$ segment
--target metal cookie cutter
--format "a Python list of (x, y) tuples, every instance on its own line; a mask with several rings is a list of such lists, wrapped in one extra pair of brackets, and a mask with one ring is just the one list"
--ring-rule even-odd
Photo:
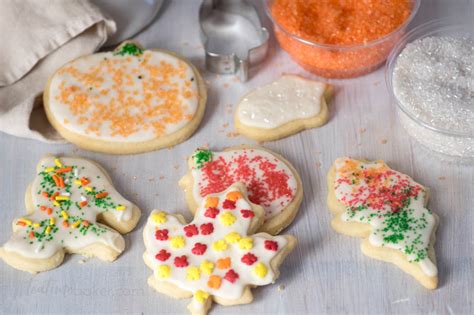
[(206, 68), (213, 72), (223, 74), (234, 74), (239, 73), (239, 77), (242, 82), (247, 81), (250, 67), (260, 63), (264, 58), (268, 49), (269, 32), (266, 28), (262, 27), (260, 19), (254, 6), (248, 0), (203, 0), (199, 12), (199, 18), (201, 38), (205, 49), (205, 56)]

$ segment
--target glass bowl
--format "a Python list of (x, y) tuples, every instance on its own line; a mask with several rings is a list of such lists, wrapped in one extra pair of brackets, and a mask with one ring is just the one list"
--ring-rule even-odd
[(319, 76), (330, 78), (348, 78), (360, 76), (372, 72), (384, 63), (393, 47), (404, 34), (408, 25), (413, 19), (419, 8), (421, 0), (413, 0), (413, 5), (411, 13), (404, 23), (392, 32), (376, 40), (364, 44), (350, 45), (336, 45), (319, 43), (310, 41), (292, 34), (282, 27), (272, 16), (271, 10), (274, 0), (265, 0), (265, 8), (267, 14), (272, 21), (275, 35), (281, 47), (299, 64), (305, 69)]
[(473, 28), (468, 24), (454, 24), (448, 20), (434, 20), (419, 26), (413, 29), (401, 38), (390, 54), (388, 58), (386, 70), (386, 83), (392, 99), (397, 107), (397, 111), (400, 122), (409, 135), (425, 147), (433, 151), (440, 153), (442, 157), (447, 157), (454, 158), (455, 161), (474, 162), (474, 132), (471, 130), (457, 130), (443, 129), (435, 126), (427, 120), (423, 120), (423, 116), (417, 115), (397, 98), (394, 88), (393, 79), (394, 71), (398, 57), (408, 43), (412, 42), (419, 39), (431, 36), (473, 37)]

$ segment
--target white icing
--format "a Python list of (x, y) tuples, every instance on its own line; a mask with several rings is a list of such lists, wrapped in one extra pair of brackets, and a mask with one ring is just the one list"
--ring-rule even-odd
[[(379, 161), (366, 163), (346, 158), (338, 158), (336, 162), (335, 193), (336, 199), (348, 208), (341, 216), (342, 221), (353, 221), (371, 224), (372, 229), (369, 239), (370, 244), (377, 246), (384, 246), (402, 251), (407, 257), (410, 262), (417, 263), (427, 276), (437, 276), (437, 268), (427, 254), (431, 236), (436, 223), (434, 216), (428, 209), (424, 207), (425, 191), (423, 187), (408, 176), (390, 169), (385, 163)], [(372, 182), (375, 176), (383, 176), (379, 179), (384, 183), (383, 187), (389, 191), (400, 191), (394, 186), (409, 187), (420, 190), (416, 195), (409, 197), (410, 205), (398, 211), (408, 213), (410, 228), (399, 233), (395, 233), (391, 228), (387, 228), (387, 218), (383, 214), (391, 213), (392, 209), (386, 198), (381, 209), (375, 208), (366, 201), (372, 198), (371, 203), (375, 204), (378, 200), (372, 197), (382, 193), (379, 186), (371, 194), (369, 182), (359, 176), (353, 176), (354, 172), (374, 172), (372, 176)], [(394, 234), (402, 234), (404, 238), (393, 242), (388, 241), (383, 238)], [(417, 252), (426, 252), (426, 257), (417, 260)], [(356, 163), (356, 170), (351, 167), (346, 171), (347, 163)], [(368, 204), (365, 208), (352, 211), (349, 206), (356, 208)], [(413, 252), (407, 252), (406, 247), (414, 246)], [(418, 238), (419, 242), (412, 242)]]
[[(225, 210), (222, 205), (228, 192), (241, 190), (233, 185), (223, 193), (208, 195), (220, 197), (217, 208), (220, 212), (215, 219), (206, 217), (204, 204), (198, 208), (193, 221), (188, 224), (181, 224), (176, 217), (166, 214), (166, 222), (157, 224), (153, 219), (153, 215), (160, 212), (156, 210), (152, 212), (145, 227), (145, 232), (146, 260), (151, 263), (155, 271), (155, 276), (158, 280), (172, 283), (180, 288), (195, 293), (198, 289), (215, 296), (231, 300), (235, 300), (241, 297), (245, 287), (254, 285), (259, 286), (272, 283), (275, 279), (275, 275), (270, 265), (271, 261), (288, 243), (284, 236), (272, 236), (265, 234), (248, 235), (248, 230), (252, 221), (256, 219), (258, 214), (253, 218), (244, 218), (239, 210), (251, 209), (250, 204), (243, 198), (238, 199), (234, 210)], [(209, 275), (201, 272), (199, 280), (187, 280), (187, 271), (189, 267), (198, 267), (205, 259), (215, 264), (212, 274), (222, 277), (222, 283), (220, 289), (215, 289), (208, 286)], [(222, 252), (213, 250), (212, 243), (223, 239), (231, 232), (237, 232), (242, 238), (251, 237), (253, 241), (253, 248), (245, 250), (239, 248), (238, 243), (228, 244), (228, 248)], [(213, 234), (207, 235), (197, 235), (190, 237), (186, 237), (183, 228), (187, 225), (195, 224), (198, 228), (204, 223), (212, 223), (214, 228)], [(170, 245), (170, 240), (161, 241), (155, 238), (155, 230), (169, 230), (169, 237), (182, 236), (186, 242), (185, 246), (179, 249), (173, 249)], [(220, 222), (220, 216), (228, 211), (237, 217), (235, 223), (230, 226), (226, 226)], [(263, 262), (269, 271), (263, 278), (256, 277), (253, 270), (259, 262)], [(169, 278), (160, 278), (157, 274), (157, 266), (166, 265), (171, 266), (171, 274)], [(189, 266), (180, 268), (173, 265), (174, 256), (186, 255)], [(231, 268), (222, 270), (217, 268), (217, 259), (231, 257)], [(204, 255), (194, 255), (191, 250), (196, 243), (207, 244), (207, 249)], [(255, 254), (258, 259), (254, 264), (248, 265), (241, 262), (241, 258), (249, 252)], [(223, 277), (229, 269), (233, 269), (240, 277), (234, 283), (228, 281)], [(163, 249), (172, 254), (166, 261), (160, 261), (154, 256)], [(278, 243), (278, 251), (273, 251), (265, 248), (264, 240), (270, 240)], [(205, 305), (193, 299), (191, 303), (193, 309), (200, 309)]]
[[(17, 253), (25, 257), (45, 259), (51, 257), (61, 248), (80, 249), (95, 243), (102, 243), (120, 252), (124, 249), (123, 239), (119, 233), (105, 226), (96, 224), (96, 218), (99, 213), (110, 210), (119, 220), (129, 220), (132, 215), (133, 205), (119, 194), (111, 184), (105, 174), (94, 164), (86, 160), (74, 158), (61, 158), (60, 160), (64, 167), (70, 166), (78, 168), (79, 172), (69, 172), (64, 174), (73, 177), (69, 192), (62, 188), (57, 187), (53, 184), (42, 187), (43, 176), (39, 174), (35, 178), (31, 187), (31, 197), (34, 208), (34, 213), (22, 217), (34, 223), (47, 222), (44, 226), (32, 229), (34, 232), (43, 233), (49, 224), (49, 219), (54, 218), (55, 222), (50, 233), (52, 239), (48, 241), (44, 237), (42, 241), (37, 238), (30, 239), (27, 231), (33, 227), (23, 226), (16, 226), (16, 230), (10, 239), (4, 246), (5, 250)], [(95, 205), (94, 196), (90, 196), (88, 205), (82, 208), (76, 207), (76, 202), (82, 202), (86, 190), (73, 182), (83, 177), (87, 178), (91, 183), (86, 186), (93, 187), (95, 192), (104, 190), (108, 193), (108, 197), (111, 202), (125, 206), (124, 210), (120, 211), (109, 207), (105, 209)], [(52, 189), (63, 195), (67, 192), (72, 203), (68, 210), (65, 206), (58, 207), (53, 205), (53, 201), (40, 194), (47, 189)], [(82, 224), (75, 228), (71, 227), (77, 219), (88, 221), (90, 225), (84, 236), (81, 232)], [(49, 157), (42, 160), (41, 171), (55, 166), (54, 157)], [(64, 219), (61, 214), (61, 209), (65, 210), (68, 216), (69, 227), (62, 226)], [(53, 209), (52, 215), (48, 215), (47, 211), (41, 210), (41, 205)], [(91, 230), (98, 227), (104, 232), (98, 235)], [(80, 177), (73, 176), (80, 173)]]
[[(257, 182), (261, 189), (267, 191), (271, 197), (271, 192), (270, 184), (266, 182), (266, 178), (263, 171), (260, 167), (262, 161), (274, 163), (276, 168), (272, 171), (279, 172), (284, 172), (287, 176), (286, 182), (288, 187), (292, 193), (288, 195), (283, 195), (273, 200), (267, 200), (260, 204), (265, 210), (265, 220), (268, 220), (276, 216), (292, 202), (296, 193), (297, 187), (297, 182), (292, 172), (289, 167), (275, 156), (267, 151), (256, 149), (239, 149), (220, 152), (212, 152), (212, 160), (215, 161), (222, 159), (228, 164), (227, 172), (222, 178), (222, 182), (226, 181), (230, 185), (235, 182), (243, 182), (249, 191), (250, 200), (254, 200), (252, 197), (252, 192), (251, 185)], [(193, 167), (191, 171), (193, 179), (193, 197), (199, 205), (206, 194), (203, 190), (209, 185), (209, 180), (205, 175), (202, 168)], [(241, 159), (248, 156), (248, 160), (245, 164), (254, 172), (255, 176), (246, 178), (242, 176), (232, 176), (239, 168), (235, 159)], [(221, 188), (225, 189), (229, 186)]]
[[(108, 52), (98, 53), (77, 59), (67, 64), (54, 75), (51, 81), (49, 103), (52, 115), (63, 127), (72, 132), (96, 139), (125, 142), (140, 142), (150, 140), (160, 136), (170, 134), (184, 127), (197, 110), (199, 97), (198, 92), (197, 79), (191, 66), (170, 54), (154, 51), (145, 51), (141, 56), (123, 56)], [(72, 87), (77, 88), (76, 96), (86, 95), (88, 101), (78, 109), (72, 109), (61, 100), (61, 84), (65, 90)], [(86, 76), (93, 77), (95, 81), (80, 81)], [(175, 115), (178, 109), (183, 111), (178, 120)], [(192, 93), (192, 97), (184, 97), (185, 90)], [(112, 116), (118, 124), (114, 127), (111, 122)], [(68, 102), (74, 102), (72, 95), (68, 97)], [(155, 124), (160, 124), (164, 129), (157, 128)], [(169, 69), (175, 69), (173, 73), (166, 72)], [(160, 135), (156, 133), (156, 129), (160, 129)], [(148, 105), (145, 100), (151, 98)], [(81, 121), (84, 117), (88, 121)], [(147, 61), (146, 67), (143, 60)], [(87, 129), (92, 125), (93, 129)], [(120, 101), (121, 96), (124, 101)]]
[(279, 79), (269, 84), (259, 88), (245, 96), (239, 104), (237, 113), (239, 121), (243, 124), (249, 126), (266, 129), (276, 128), (294, 120), (311, 118), (319, 114), (324, 95), (326, 84), (319, 82), (307, 80), (295, 75), (284, 75)]

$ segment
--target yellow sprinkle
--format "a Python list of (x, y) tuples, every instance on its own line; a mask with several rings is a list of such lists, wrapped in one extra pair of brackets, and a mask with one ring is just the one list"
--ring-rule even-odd
[(53, 167), (48, 167), (50, 168), (47, 168), (46, 167), (45, 172), (49, 173), (54, 171), (56, 169)]
[(155, 224), (161, 224), (166, 222), (167, 221), (166, 214), (165, 212), (154, 212), (151, 218)]
[(116, 208), (116, 210), (121, 211), (125, 210), (127, 208), (123, 205), (118, 205)]
[(84, 188), (84, 189), (89, 192), (92, 192), (93, 190), (93, 188), (89, 186), (87, 187)]
[(80, 180), (74, 180), (74, 183), (79, 186), (83, 185), (82, 184), (82, 181)]
[(229, 211), (227, 211), (222, 214), (221, 214), (219, 218), (221, 223), (226, 226), (230, 226), (234, 224), (236, 220), (236, 217)]
[(55, 165), (59, 167), (62, 167), (63, 165), (59, 159), (57, 157), (54, 161)]
[(78, 227), (81, 223), (83, 221), (79, 220), (75, 222), (71, 225), (71, 229), (72, 227), (73, 229)]
[(260, 262), (254, 267), (253, 271), (256, 276), (260, 278), (264, 278), (267, 274), (268, 273), (268, 269), (265, 265), (264, 263)]
[(28, 225), (32, 225), (32, 221), (24, 218), (22, 218), (18, 221), (21, 221)]
[(225, 251), (227, 249), (228, 245), (225, 241), (226, 240), (220, 240), (212, 243), (212, 249), (215, 251)]
[(67, 196), (57, 196), (56, 195), (55, 200), (60, 201), (65, 201), (71, 199)]
[(209, 293), (206, 292), (201, 290), (197, 290), (194, 294), (194, 297), (199, 303), (204, 304), (209, 297)]
[(38, 223), (34, 223), (31, 225), (35, 228), (39, 228), (40, 226), (40, 224)]
[(49, 226), (47, 226), (45, 232), (47, 234), (49, 234), (51, 231), (51, 227)]
[(55, 218), (53, 217), (51, 217), (49, 221), (50, 225), (54, 225), (55, 223)]
[(211, 262), (207, 260), (205, 260), (201, 262), (200, 267), (201, 272), (202, 272), (208, 275), (212, 274), (214, 268), (214, 264)]
[(236, 232), (232, 232), (228, 234), (225, 237), (226, 242), (230, 244), (233, 244), (239, 241), (241, 238), (240, 234), (239, 234)]
[(67, 212), (63, 210), (62, 212), (61, 210), (61, 216), (66, 220), (68, 220), (69, 217)]
[(59, 202), (55, 200), (54, 202), (53, 200), (53, 205), (59, 207), (60, 206)]
[(199, 268), (195, 266), (192, 266), (187, 269), (187, 279), (191, 281), (198, 280), (200, 279), (200, 270)]
[(253, 248), (253, 242), (252, 238), (246, 237), (244, 238), (242, 238), (239, 242), (239, 248), (242, 250), (249, 250)]
[(213, 207), (213, 208), (217, 207), (219, 200), (219, 198), (217, 197), (207, 197), (206, 200), (205, 204), (205, 208), (208, 208)]
[(170, 276), (171, 272), (171, 268), (167, 265), (160, 265), (162, 266), (158, 266), (156, 270), (156, 275), (160, 278), (168, 278)]
[(175, 249), (177, 249), (181, 248), (185, 246), (185, 239), (181, 236), (175, 236), (170, 238), (171, 247)]

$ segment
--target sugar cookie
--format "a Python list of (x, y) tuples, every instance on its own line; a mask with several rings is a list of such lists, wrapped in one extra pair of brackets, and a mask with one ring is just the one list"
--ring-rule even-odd
[(264, 209), (248, 201), (245, 186), (240, 182), (217, 194), (208, 195), (197, 210), (193, 221), (187, 225), (182, 216), (169, 214), (156, 210), (150, 215), (144, 230), (144, 239), (146, 250), (144, 257), (145, 263), (155, 272), (148, 280), (149, 285), (159, 292), (177, 298), (193, 298), (188, 307), (192, 314), (206, 314), (213, 301), (223, 305), (233, 305), (250, 303), (253, 299), (251, 288), (273, 283), (279, 275), (279, 266), (296, 245), (296, 239), (292, 236), (274, 236), (264, 233), (254, 234), (263, 223)]
[(63, 137), (80, 147), (88, 150), (116, 154), (125, 154), (145, 152), (175, 145), (189, 138), (198, 127), (204, 115), (207, 94), (204, 83), (198, 71), (192, 64), (171, 52), (160, 50), (144, 50), (137, 43), (125, 42), (113, 52), (103, 52), (81, 57), (64, 65), (49, 80), (44, 93), (44, 103), (47, 116), (50, 122)]
[(261, 205), (265, 210), (265, 222), (259, 230), (273, 235), (277, 234), (291, 223), (298, 212), (303, 196), (303, 189), (301, 179), (292, 165), (281, 156), (267, 149), (246, 146), (228, 148), (221, 152), (213, 152), (199, 148), (189, 159), (188, 164), (189, 171), (179, 182), (180, 187), (184, 189), (189, 208), (194, 213), (206, 195), (223, 191), (235, 182), (244, 182), (249, 193), (249, 199), (254, 203)]
[(332, 93), (332, 87), (327, 84), (315, 81), (308, 80), (296, 75), (283, 75), (281, 78), (267, 85), (261, 87), (247, 94), (240, 102), (237, 107), (234, 117), (234, 122), (237, 132), (249, 138), (259, 141), (268, 141), (275, 140), (286, 137), (306, 129), (315, 128), (321, 126), (328, 120), (329, 114), (327, 103)]
[(439, 220), (436, 214), (427, 209), (428, 193), (427, 189), (406, 175), (390, 169), (383, 161), (367, 162), (344, 157), (337, 159), (328, 174), (328, 205), (334, 216), (331, 225), (338, 233), (364, 238), (361, 247), (364, 254), (373, 258), (393, 263), (416, 279), (424, 286), (429, 289), (436, 289), (438, 281), (434, 247), (435, 233)]
[(88, 256), (93, 256), (106, 261), (113, 261), (125, 249), (125, 242), (120, 233), (127, 233), (135, 227), (140, 217), (140, 210), (133, 204), (121, 196), (112, 185), (107, 173), (98, 165), (93, 162), (79, 158), (63, 158), (45, 157), (39, 163), (37, 167), (38, 174), (28, 188), (25, 197), (27, 215), (17, 219), (13, 223), (13, 234), (0, 250), (0, 257), (8, 264), (17, 269), (33, 273), (50, 270), (60, 265), (64, 258), (65, 253), (76, 253)]

